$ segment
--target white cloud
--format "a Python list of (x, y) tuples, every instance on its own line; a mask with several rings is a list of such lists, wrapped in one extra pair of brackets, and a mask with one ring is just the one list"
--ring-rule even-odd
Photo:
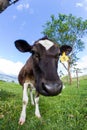
[(17, 7), (17, 10), (21, 10), (20, 11), (24, 9), (29, 9), (29, 4), (27, 3), (23, 4), (19, 4)]
[(77, 67), (81, 69), (87, 68), (87, 55), (86, 55), (77, 63)]
[(76, 3), (76, 7), (83, 7), (83, 3)]
[(23, 65), (23, 63), (19, 62), (14, 62), (6, 59), (0, 58), (0, 73), (8, 74), (9, 75), (13, 75), (17, 76), (19, 72)]
[(87, 10), (87, 0), (82, 0), (82, 2), (78, 2), (76, 3), (76, 7), (79, 7), (84, 9)]
[[(87, 75), (87, 61), (86, 63), (87, 59), (87, 55), (86, 55), (82, 58), (81, 59), (81, 60), (77, 62), (77, 64), (76, 68), (79, 68), (80, 70), (78, 73), (79, 76), (86, 75)], [(76, 75), (75, 71), (73, 74), (72, 72), (72, 76), (76, 76)]]

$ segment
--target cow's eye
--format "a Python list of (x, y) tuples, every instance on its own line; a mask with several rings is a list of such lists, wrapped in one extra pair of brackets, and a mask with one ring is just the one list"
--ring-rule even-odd
[(37, 52), (33, 51), (32, 50), (32, 55), (35, 59), (35, 57), (38, 58), (39, 56), (39, 54)]
[(39, 58), (40, 57), (38, 53), (36, 53), (33, 55), (37, 58)]
[(37, 59), (35, 60), (40, 60), (40, 55), (36, 52), (33, 54), (33, 58)]

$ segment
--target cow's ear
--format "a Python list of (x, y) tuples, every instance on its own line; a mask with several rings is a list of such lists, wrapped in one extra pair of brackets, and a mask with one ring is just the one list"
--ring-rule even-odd
[(63, 54), (64, 51), (67, 56), (72, 50), (72, 47), (68, 45), (62, 45), (60, 48), (60, 54)]
[(32, 46), (28, 44), (25, 40), (17, 40), (13, 43), (15, 43), (15, 46), (19, 51), (24, 52), (31, 52)]

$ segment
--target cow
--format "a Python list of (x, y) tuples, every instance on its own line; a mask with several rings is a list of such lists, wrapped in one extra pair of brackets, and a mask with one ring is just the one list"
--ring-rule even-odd
[[(40, 39), (36, 41), (35, 41), (33, 45), (28, 44), (28, 42), (24, 40), (19, 39), (14, 42), (17, 49), (22, 52), (27, 52), (31, 53), (31, 55), (23, 67), (20, 71), (18, 77), (19, 82), (23, 87), (23, 104), (21, 114), (19, 120), (19, 124), (22, 125), (23, 125), (26, 119), (26, 107), (28, 103), (28, 88), (30, 88), (30, 92), (31, 102), (33, 106), (35, 103), (35, 115), (39, 118), (41, 117), (39, 109), (39, 96), (40, 94), (44, 96), (55, 96), (61, 93), (63, 85), (63, 84), (59, 77), (57, 72), (58, 68), (58, 61), (60, 56), (64, 51), (67, 55), (71, 52), (72, 48), (71, 47), (67, 45), (64, 45), (60, 47), (59, 48), (58, 44), (54, 43), (53, 41), (46, 37), (44, 37)], [(32, 92), (34, 88), (35, 90), (35, 96), (33, 99), (33, 94)]]

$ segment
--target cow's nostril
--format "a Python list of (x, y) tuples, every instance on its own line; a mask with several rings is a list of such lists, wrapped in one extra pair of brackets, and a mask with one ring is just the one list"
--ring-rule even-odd
[(44, 83), (42, 83), (42, 87), (44, 91), (48, 93), (47, 89)]
[(52, 84), (48, 84), (42, 83), (42, 90), (46, 93), (48, 94), (46, 95), (53, 96), (57, 95), (61, 92), (62, 88), (62, 84), (58, 84), (56, 83)]

